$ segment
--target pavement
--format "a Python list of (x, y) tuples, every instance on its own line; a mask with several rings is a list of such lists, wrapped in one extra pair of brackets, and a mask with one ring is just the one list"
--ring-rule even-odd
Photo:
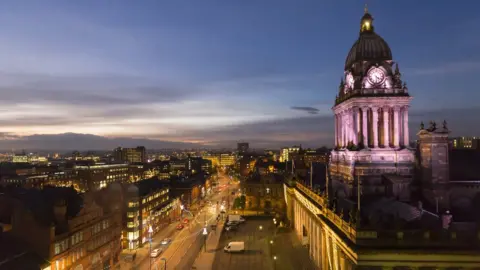
[(216, 231), (209, 234), (206, 242), (206, 246), (205, 250), (201, 252), (195, 261), (192, 268), (199, 270), (211, 270), (214, 262), (216, 251), (223, 249), (223, 245), (219, 247), (219, 244), (223, 229), (224, 225), (224, 222), (219, 222)]
[(297, 236), (292, 230), (286, 233), (277, 233), (272, 248), (272, 253), (277, 257), (276, 266), (276, 270), (288, 270), (292, 269), (305, 270), (313, 270), (318, 269), (310, 258), (308, 249), (304, 246), (302, 246), (300, 241)]

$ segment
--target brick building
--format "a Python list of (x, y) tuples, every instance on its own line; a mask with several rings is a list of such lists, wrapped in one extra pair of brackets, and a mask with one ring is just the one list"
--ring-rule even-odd
[(121, 194), (121, 189), (114, 185), (109, 188), (100, 192), (89, 192), (81, 195), (71, 188), (61, 188), (49, 187), (42, 190), (34, 189), (27, 189), (13, 190), (3, 195), (13, 202), (14, 208), (11, 219), (11, 236), (25, 243), (30, 250), (49, 263), (50, 269), (54, 270), (73, 269), (108, 269), (118, 264), (121, 247), (120, 241), (121, 233), (121, 209), (117, 199)]

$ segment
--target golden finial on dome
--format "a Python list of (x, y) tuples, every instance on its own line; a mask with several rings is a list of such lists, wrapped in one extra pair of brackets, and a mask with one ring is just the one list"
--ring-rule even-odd
[(368, 13), (368, 6), (365, 2), (364, 11), (365, 14)]

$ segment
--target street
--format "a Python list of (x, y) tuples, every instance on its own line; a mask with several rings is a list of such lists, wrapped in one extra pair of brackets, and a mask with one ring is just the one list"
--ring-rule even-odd
[[(207, 229), (208, 233), (221, 233), (211, 231), (210, 225), (216, 223), (216, 219), (220, 212), (220, 204), (216, 204), (217, 201), (221, 202), (222, 197), (228, 198), (229, 193), (233, 190), (239, 189), (235, 184), (228, 185), (229, 181), (228, 176), (219, 173), (219, 186), (224, 186), (220, 192), (208, 198), (213, 204), (206, 204), (195, 213), (193, 219), (186, 213), (182, 216), (190, 219), (183, 229), (177, 231), (176, 227), (179, 222), (174, 222), (154, 236), (152, 240), (152, 250), (156, 248), (162, 248), (165, 250), (156, 258), (152, 258), (151, 265), (151, 269), (159, 270), (168, 269), (189, 269), (203, 246), (206, 236), (202, 235), (206, 224), (208, 224)], [(150, 270), (150, 249), (148, 244), (137, 251), (137, 257), (132, 268), (132, 263), (123, 262), (122, 269), (135, 269)], [(162, 247), (161, 242), (166, 237), (173, 239), (168, 245)], [(228, 201), (224, 209), (229, 205)]]

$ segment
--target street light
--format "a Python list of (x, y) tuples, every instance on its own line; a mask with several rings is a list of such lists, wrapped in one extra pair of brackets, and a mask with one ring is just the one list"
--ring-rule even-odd
[(151, 269), (152, 260), (151, 258), (151, 254), (152, 250), (151, 247), (152, 241), (152, 237), (153, 229), (151, 225), (149, 225), (148, 231), (149, 235), (149, 239), (150, 255), (150, 268), (148, 269)]
[(204, 250), (206, 253), (206, 242), (208, 233), (207, 228), (208, 227), (204, 227), (203, 230), (202, 234), (204, 235)]
[(260, 225), (259, 228), (260, 232), (263, 228), (263, 226)]
[(163, 257), (160, 259), (164, 261), (164, 270), (168, 269), (167, 268), (167, 259)]
[(276, 264), (277, 256), (273, 256), (274, 264), (274, 269), (276, 269)]

